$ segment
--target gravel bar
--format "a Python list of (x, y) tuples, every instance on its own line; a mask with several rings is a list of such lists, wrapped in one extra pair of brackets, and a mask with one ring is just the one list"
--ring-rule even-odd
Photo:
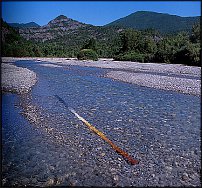
[[(169, 77), (173, 82), (175, 77), (181, 83), (182, 79), (196, 81), (200, 76), (200, 68), (177, 65), (145, 64), (126, 62), (115, 62), (111, 60), (105, 60), (93, 62), (59, 59), (26, 59), (14, 58), (7, 62), (15, 62), (16, 66), (29, 69), (37, 74), (37, 84), (32, 88), (31, 92), (21, 95), (6, 93), (2, 96), (3, 107), (2, 120), (2, 142), (3, 149), (2, 182), (3, 186), (37, 186), (41, 187), (54, 186), (82, 186), (123, 187), (127, 186), (140, 187), (153, 186), (164, 187), (201, 186), (201, 109), (200, 97), (171, 91), (156, 89), (118, 81), (105, 77), (113, 72), (135, 75), (142, 74), (144, 80), (149, 76)], [(139, 160), (139, 164), (131, 166), (106, 143), (90, 130), (68, 110), (67, 106), (72, 108), (116, 144), (134, 158)], [(122, 63), (129, 66), (124, 69)], [(59, 100), (56, 95), (60, 97), (64, 103)], [(101, 65), (103, 68), (94, 68)]]
[(17, 66), (7, 63), (3, 63), (1, 64), (2, 74), (2, 78), (1, 76), (2, 82), (1, 80), (2, 86), (2, 90), (6, 92), (8, 91), (11, 92), (15, 92), (19, 94), (24, 93), (28, 93), (33, 85), (35, 85), (37, 78), (35, 73), (26, 68), (17, 67)]
[(160, 89), (171, 90), (180, 92), (188, 94), (199, 95), (201, 94), (201, 80), (190, 79), (174, 77), (164, 76), (147, 74), (143, 73), (130, 73), (122, 71), (112, 71), (108, 73), (107, 72), (107, 77), (123, 81), (131, 83), (136, 84), (143, 86), (155, 88)]
[(143, 63), (123, 61), (114, 61), (111, 59), (100, 59), (97, 61), (79, 61), (74, 58), (37, 58), (39, 57), (33, 58), (19, 58), (3, 57), (2, 60), (8, 62), (14, 62), (20, 60), (32, 60), (36, 61), (40, 63), (45, 63), (49, 62), (49, 64), (45, 64), (42, 66), (48, 66), (57, 67), (73, 65), (79, 66), (94, 67), (108, 69), (108, 73), (105, 75), (106, 77), (142, 86), (174, 91), (183, 93), (188, 94), (201, 96), (201, 67), (187, 66), (180, 64), (171, 64), (149, 63)]

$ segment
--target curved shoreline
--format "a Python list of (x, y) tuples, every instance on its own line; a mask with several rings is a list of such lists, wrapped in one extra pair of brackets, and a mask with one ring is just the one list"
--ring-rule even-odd
[(153, 75), (145, 73), (130, 73), (123, 71), (111, 71), (106, 74), (106, 77), (125, 82), (139, 85), (140, 86), (149, 87), (153, 88), (166, 90), (179, 92), (182, 93), (187, 94), (200, 96), (201, 94), (201, 80), (199, 80), (175, 77), (158, 75)]
[(9, 63), (2, 63), (1, 65), (2, 73), (2, 77), (1, 83), (2, 83), (1, 87), (2, 91), (7, 92), (13, 92), (18, 94), (27, 93), (31, 90), (32, 86), (36, 85), (37, 79), (36, 73), (26, 68), (21, 68)]
[[(168, 90), (175, 91), (181, 93), (193, 95), (201, 96), (201, 67), (187, 66), (180, 64), (171, 64), (149, 63), (144, 63), (121, 61), (114, 61), (110, 59), (100, 59), (97, 61), (79, 61), (74, 58), (66, 59), (68, 58), (43, 58), (33, 57), (35, 58), (29, 57), (22, 58), (6, 57), (2, 57), (3, 62), (13, 62), (21, 60), (32, 60), (41, 63), (42, 66), (60, 67), (64, 66), (68, 66), (72, 65), (88, 67), (94, 67), (106, 69), (110, 71), (104, 76), (112, 79), (126, 82), (152, 88)], [(31, 78), (27, 78), (36, 80), (35, 76), (30, 74)], [(43, 66), (43, 62), (49, 62), (49, 65), (44, 64)], [(32, 87), (32, 85), (36, 84), (31, 82), (31, 84), (28, 89)], [(20, 87), (23, 92), (27, 90)]]
[[(4, 96), (3, 116), (5, 120), (3, 125), (4, 151), (3, 182), (4, 186), (19, 186), (23, 185), (38, 186), (74, 185), (79, 186), (113, 186), (115, 181), (117, 186), (133, 186), (150, 185), (167, 186), (171, 185), (184, 186), (200, 186), (200, 180), (200, 102), (200, 98), (176, 93), (172, 94), (158, 90), (153, 92), (149, 89), (135, 89), (132, 84), (121, 84), (110, 79), (105, 82), (104, 74), (121, 74), (120, 78), (133, 79), (137, 80), (139, 74), (140, 82), (152, 81), (150, 76), (155, 76), (153, 83), (157, 84), (157, 77), (161, 81), (158, 85), (162, 85), (162, 75), (157, 75), (158, 70), (151, 75), (148, 70), (140, 72), (112, 68), (103, 70), (94, 68), (78, 67), (72, 66), (73, 78), (64, 82), (65, 77), (63, 73), (71, 66), (64, 64), (63, 68), (57, 67), (62, 63), (40, 62), (40, 67), (36, 60), (33, 67), (38, 76), (45, 75), (48, 77), (39, 77), (36, 87), (33, 92), (17, 97), (20, 101), (14, 101), (13, 94)], [(132, 156), (140, 160), (138, 166), (132, 168), (95, 135), (90, 133), (82, 123), (66, 110), (65, 106), (56, 101), (55, 94), (64, 99), (65, 103), (76, 109), (97, 127), (104, 131), (114, 141), (122, 148), (129, 152)], [(9, 63), (3, 63), (8, 69), (3, 72), (15, 72), (15, 76), (20, 73), (16, 69), (25, 73), (28, 69), (15, 66)], [(95, 71), (95, 77), (101, 75), (98, 82), (83, 82), (83, 75), (89, 75), (88, 70)], [(50, 68), (40, 68), (41, 65), (49, 66)], [(176, 73), (171, 81), (180, 75)], [(98, 173), (101, 166), (103, 170)], [(178, 83), (182, 84), (180, 78)]]

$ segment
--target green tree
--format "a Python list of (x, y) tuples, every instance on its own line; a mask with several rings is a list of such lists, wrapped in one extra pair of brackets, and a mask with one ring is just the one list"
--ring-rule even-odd
[(182, 32), (175, 36), (170, 36), (166, 37), (162, 40), (158, 42), (157, 47), (157, 51), (155, 55), (154, 61), (164, 63), (175, 63), (175, 54), (179, 51), (185, 46), (188, 44), (189, 40), (187, 33)]
[(192, 29), (192, 33), (190, 39), (193, 43), (200, 43), (200, 23), (195, 23), (197, 24), (193, 25)]
[(139, 51), (138, 48), (140, 45), (141, 44), (139, 39), (141, 38), (141, 33), (138, 31), (131, 29), (129, 29), (127, 30), (120, 34), (122, 35), (120, 36), (121, 42), (121, 46), (122, 44), (121, 52), (125, 52), (133, 50), (135, 50)]
[(180, 49), (175, 55), (174, 63), (180, 63), (188, 65), (199, 66), (201, 66), (200, 61), (200, 51), (201, 53), (200, 44), (198, 43), (193, 43), (189, 42), (188, 44), (187, 42), (187, 45)]
[(83, 49), (78, 53), (77, 58), (80, 60), (94, 60), (94, 61), (98, 60), (98, 55), (97, 54), (94, 50), (90, 49)]
[(43, 56), (41, 51), (38, 46), (34, 46), (32, 52), (33, 50), (33, 52), (36, 57), (39, 57)]
[(82, 49), (91, 49), (95, 51), (97, 51), (97, 44), (95, 39), (93, 38), (91, 38), (88, 42), (88, 43), (83, 46)]
[(142, 38), (142, 44), (140, 41), (140, 45), (139, 50), (141, 53), (154, 54), (155, 54), (157, 50), (157, 46), (155, 40), (154, 42), (153, 38), (148, 36), (149, 37), (145, 36), (143, 37)]

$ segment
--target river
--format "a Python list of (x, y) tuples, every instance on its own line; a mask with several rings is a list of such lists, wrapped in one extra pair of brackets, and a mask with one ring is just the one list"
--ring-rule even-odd
[[(18, 95), (6, 93), (2, 97), (2, 120), (3, 170), (3, 185), (17, 185), (50, 186), (54, 185), (81, 186), (180, 186), (185, 185), (200, 186), (200, 159), (201, 153), (200, 146), (201, 140), (200, 133), (201, 119), (200, 115), (201, 109), (200, 97), (176, 92), (144, 87), (132, 84), (117, 81), (104, 77), (109, 69), (64, 65), (60, 67), (49, 67), (49, 62), (17, 61), (15, 65), (28, 68), (37, 74), (38, 80), (36, 84), (28, 94)], [(139, 164), (131, 166), (104, 141), (91, 131), (73, 114), (66, 107), (71, 107), (80, 115), (102, 132), (117, 145), (136, 159), (140, 161)], [(65, 102), (58, 100), (57, 96)]]

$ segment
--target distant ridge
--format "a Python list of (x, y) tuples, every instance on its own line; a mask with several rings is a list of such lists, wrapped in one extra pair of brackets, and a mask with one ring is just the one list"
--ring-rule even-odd
[(10, 27), (21, 28), (28, 28), (35, 27), (39, 27), (41, 26), (34, 22), (30, 22), (28, 23), (24, 23), (26, 24), (21, 23), (23, 24), (15, 23), (8, 23), (8, 25), (12, 26)]
[(138, 30), (153, 29), (158, 30), (162, 34), (173, 34), (177, 33), (181, 31), (186, 31), (190, 32), (194, 24), (200, 20), (200, 17), (183, 17), (161, 13), (152, 12), (144, 11), (138, 11), (127, 16), (110, 23), (104, 26), (95, 26), (77, 21), (67, 17), (64, 15), (60, 15), (50, 21), (44, 26), (40, 26), (34, 22), (26, 23), (27, 24), (10, 23), (9, 25), (13, 27), (17, 27), (21, 36), (27, 40), (31, 40), (43, 42), (57, 39), (58, 40), (64, 40), (65, 36), (67, 41), (72, 40), (79, 41), (83, 40), (87, 38), (95, 38), (103, 40), (107, 40), (112, 37), (112, 32), (114, 36), (123, 30), (127, 28), (133, 28)]
[(118, 26), (126, 28), (132, 28), (140, 30), (148, 29), (150, 28), (155, 29), (161, 32), (162, 33), (166, 33), (166, 34), (170, 33), (174, 33), (182, 31), (191, 31), (191, 29), (194, 24), (195, 23), (200, 21), (200, 16), (194, 17), (182, 17), (174, 15), (164, 14), (166, 13), (161, 13), (146, 11), (138, 11), (136, 12), (131, 14), (127, 16), (114, 21), (106, 25), (107, 26)]
[[(157, 30), (163, 34), (169, 34), (176, 33), (182, 31), (186, 31), (190, 32), (192, 28), (192, 27), (195, 23), (200, 21), (200, 16), (190, 17), (181, 17), (176, 15), (172, 15), (165, 13), (160, 13), (148, 11), (138, 11), (125, 17), (116, 20), (110, 23), (100, 27), (112, 26), (116, 26), (120, 28), (133, 28), (139, 30), (149, 29), (153, 29)], [(65, 31), (71, 29), (77, 29), (83, 27), (90, 26), (90, 24), (87, 24), (68, 18), (64, 15), (59, 15), (54, 19), (50, 21), (47, 25), (43, 26), (41, 26), (34, 22), (24, 23), (26, 24), (12, 23), (8, 23), (10, 26), (21, 29), (37, 28), (41, 28), (45, 29), (47, 27), (51, 28), (58, 27)]]
[(51, 40), (59, 37), (60, 38), (69, 33), (77, 31), (79, 29), (87, 27), (89, 25), (77, 21), (67, 17), (63, 15), (59, 15), (61, 16), (58, 16), (54, 19), (48, 22), (48, 24), (43, 26), (32, 28), (34, 27), (23, 27), (19, 29), (19, 32), (21, 36), (28, 40), (42, 41)]

